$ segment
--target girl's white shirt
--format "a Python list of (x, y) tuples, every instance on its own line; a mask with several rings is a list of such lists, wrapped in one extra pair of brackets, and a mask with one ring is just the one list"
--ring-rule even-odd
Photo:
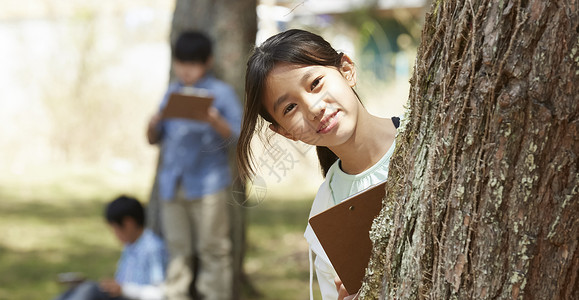
[[(340, 170), (338, 159), (331, 167), (326, 175), (326, 179), (321, 185), (314, 200), (309, 216), (310, 218), (315, 215), (335, 205), (330, 185), (336, 184), (333, 180), (347, 180), (343, 184), (351, 185), (350, 196), (369, 187), (381, 183), (387, 179), (390, 159), (395, 149), (395, 140), (384, 156), (373, 166), (367, 170), (359, 174), (353, 175), (349, 175)], [(315, 266), (316, 273), (323, 300), (337, 300), (338, 294), (334, 283), (334, 279), (337, 275), (328, 257), (310, 225), (308, 224), (305, 231), (304, 236), (309, 244), (310, 276), (310, 299), (313, 299), (313, 267)], [(312, 264), (312, 251), (317, 256)], [(340, 176), (334, 176), (337, 172), (341, 172)]]

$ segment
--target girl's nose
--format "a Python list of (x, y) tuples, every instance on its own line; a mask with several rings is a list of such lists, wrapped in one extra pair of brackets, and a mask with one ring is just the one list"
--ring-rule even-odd
[(318, 120), (319, 121), (323, 115), (325, 111), (326, 107), (326, 102), (322, 99), (317, 99), (316, 101), (312, 101), (312, 102), (309, 106), (309, 115), (308, 119), (312, 121)]

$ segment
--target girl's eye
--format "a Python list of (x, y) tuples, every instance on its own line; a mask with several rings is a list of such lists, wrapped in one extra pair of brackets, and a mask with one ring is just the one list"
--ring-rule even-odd
[(322, 78), (321, 76), (317, 78), (312, 82), (310, 89), (311, 87), (311, 91), (313, 91), (319, 84)]
[(286, 106), (283, 112), (283, 116), (284, 115), (288, 114), (292, 109), (293, 111), (293, 107), (294, 109), (296, 105), (295, 103), (290, 103), (290, 104)]

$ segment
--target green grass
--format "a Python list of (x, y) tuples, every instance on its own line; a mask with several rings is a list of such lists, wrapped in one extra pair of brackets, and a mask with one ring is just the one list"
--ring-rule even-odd
[[(111, 171), (86, 168), (52, 169), (0, 177), (0, 271), (0, 300), (20, 300), (51, 299), (64, 289), (56, 281), (57, 274), (63, 272), (82, 272), (89, 278), (96, 279), (113, 276), (115, 267), (121, 248), (102, 218), (102, 213), (105, 203), (120, 193), (132, 194), (145, 201), (149, 192), (150, 176), (130, 174), (119, 174)], [(259, 291), (260, 297), (245, 292), (243, 299), (273, 299), (278, 300), (307, 299), (309, 292), (309, 272), (307, 244), (302, 236), (312, 198), (301, 199), (269, 198), (257, 206), (246, 209), (247, 225), (247, 247), (244, 267), (252, 285)]]
[(269, 199), (258, 206), (248, 210), (248, 250), (245, 262), (245, 270), (250, 276), (254, 285), (263, 293), (263, 299), (307, 299), (309, 294), (309, 276), (308, 247), (303, 235), (311, 203), (309, 199), (288, 201)]

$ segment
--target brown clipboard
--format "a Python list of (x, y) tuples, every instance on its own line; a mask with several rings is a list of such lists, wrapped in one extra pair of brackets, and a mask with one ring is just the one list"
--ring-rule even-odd
[(385, 194), (385, 181), (351, 196), (340, 203), (310, 218), (309, 223), (345, 287), (350, 294), (356, 293), (360, 288), (371, 253), (372, 247), (369, 234), (373, 220), (378, 216), (382, 207), (382, 199)]
[(198, 120), (203, 121), (207, 120), (208, 109), (212, 106), (213, 99), (210, 95), (175, 93), (171, 93), (169, 97), (167, 104), (162, 112), (162, 118), (180, 118)]

